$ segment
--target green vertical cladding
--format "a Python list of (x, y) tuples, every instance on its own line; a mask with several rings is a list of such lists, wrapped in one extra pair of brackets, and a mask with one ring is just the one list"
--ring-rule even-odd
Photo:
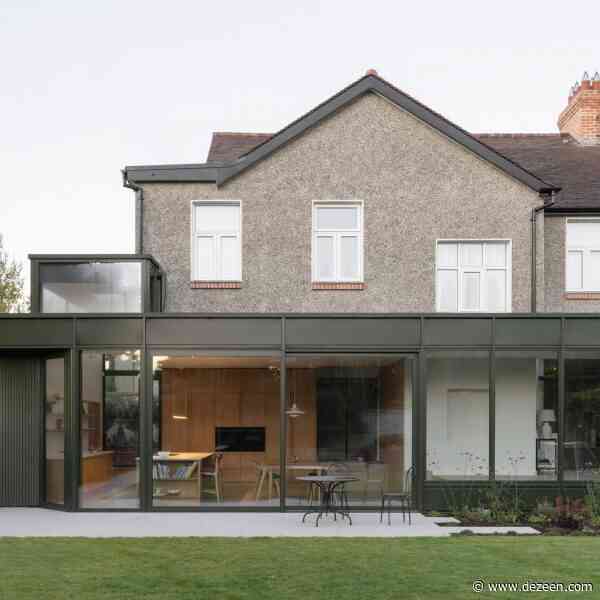
[(42, 401), (41, 392), (42, 388), (41, 365), (40, 360), (35, 358), (8, 358), (0, 357), (0, 506), (37, 506), (40, 502), (40, 489)]

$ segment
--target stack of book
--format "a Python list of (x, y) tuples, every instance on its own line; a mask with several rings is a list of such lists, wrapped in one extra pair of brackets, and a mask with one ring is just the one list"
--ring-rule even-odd
[(187, 465), (172, 466), (167, 464), (159, 463), (153, 464), (153, 480), (184, 480), (191, 479), (197, 465), (194, 463)]

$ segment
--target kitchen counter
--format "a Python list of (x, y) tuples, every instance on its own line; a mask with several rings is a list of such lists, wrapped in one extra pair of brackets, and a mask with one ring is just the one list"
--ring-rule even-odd
[(113, 451), (99, 451), (97, 452), (87, 452), (82, 454), (81, 459), (81, 469), (82, 483), (85, 484), (102, 482), (110, 480), (113, 475)]

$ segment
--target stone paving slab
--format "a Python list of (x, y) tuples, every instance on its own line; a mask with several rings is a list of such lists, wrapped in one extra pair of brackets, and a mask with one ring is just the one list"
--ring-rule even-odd
[(338, 518), (336, 522), (330, 517), (321, 519), (317, 528), (314, 524), (315, 516), (310, 516), (302, 523), (302, 513), (216, 513), (74, 513), (34, 508), (0, 508), (0, 537), (84, 537), (97, 538), (120, 537), (447, 537), (464, 529), (469, 529), (476, 533), (505, 533), (512, 530), (521, 533), (538, 533), (529, 527), (469, 528), (441, 526), (436, 523), (457, 523), (456, 519), (440, 517), (427, 517), (419, 513), (412, 513), (412, 526), (402, 522), (402, 514), (392, 514), (392, 525), (388, 527), (386, 519), (380, 524), (378, 513), (357, 512), (352, 514), (353, 526)]

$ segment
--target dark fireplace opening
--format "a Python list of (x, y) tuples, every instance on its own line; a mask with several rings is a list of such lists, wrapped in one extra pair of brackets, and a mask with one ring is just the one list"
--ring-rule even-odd
[(215, 431), (215, 447), (217, 451), (226, 452), (265, 452), (265, 427), (217, 427)]

